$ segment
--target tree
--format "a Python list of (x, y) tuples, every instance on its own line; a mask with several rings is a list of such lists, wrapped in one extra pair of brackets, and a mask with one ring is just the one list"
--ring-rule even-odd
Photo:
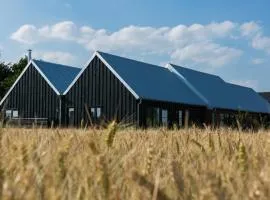
[(3, 97), (6, 92), (6, 82), (7, 78), (11, 76), (12, 74), (12, 73), (11, 69), (10, 64), (7, 64), (3, 62), (1, 62), (0, 65), (0, 100)]
[(2, 99), (5, 94), (8, 90), (13, 84), (26, 66), (28, 61), (27, 60), (26, 56), (25, 58), (21, 58), (18, 63), (10, 64), (11, 63), (7, 64), (3, 62), (1, 63), (0, 64), (0, 99)]

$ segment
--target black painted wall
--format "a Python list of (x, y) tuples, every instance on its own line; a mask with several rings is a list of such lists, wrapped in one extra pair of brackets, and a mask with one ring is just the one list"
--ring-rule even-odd
[(57, 124), (58, 120), (59, 99), (57, 95), (35, 68), (31, 65), (29, 67), (13, 89), (3, 104), (6, 110), (12, 109), (13, 110), (18, 110), (20, 118), (48, 118), (49, 121), (53, 121)]
[[(147, 126), (147, 109), (150, 108), (157, 108), (164, 109), (168, 111), (168, 127), (172, 127), (174, 125), (179, 125), (179, 115), (178, 111), (182, 111), (183, 114), (182, 119), (182, 124), (184, 127), (185, 111), (189, 111), (189, 125), (195, 124), (196, 125), (201, 126), (207, 119), (207, 111), (205, 107), (197, 106), (186, 105), (177, 103), (165, 102), (156, 101), (152, 100), (142, 100), (139, 111), (140, 119), (140, 126), (145, 127)], [(161, 120), (161, 115), (160, 118)]]
[[(95, 57), (93, 61), (89, 65), (70, 90), (65, 97), (65, 110), (66, 114), (62, 117), (66, 124), (71, 124), (75, 126), (80, 126), (82, 120), (89, 125), (90, 122), (87, 113), (85, 106), (85, 104), (89, 111), (91, 107), (101, 107), (101, 114), (102, 118), (99, 120), (106, 123), (111, 121), (115, 119), (119, 122), (122, 122), (136, 124), (137, 117), (136, 114), (137, 105), (135, 97), (131, 94), (128, 90), (116, 77), (102, 62), (98, 57)], [(74, 121), (72, 122), (69, 121), (68, 112), (68, 108), (74, 107)]]

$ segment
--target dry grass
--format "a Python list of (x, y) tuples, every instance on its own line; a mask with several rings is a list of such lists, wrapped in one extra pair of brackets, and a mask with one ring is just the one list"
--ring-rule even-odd
[(257, 133), (242, 133), (227, 129), (221, 129), (216, 131), (195, 129), (169, 131), (161, 129), (144, 131), (140, 130), (120, 130), (112, 125), (108, 130), (36, 129), (18, 129), (12, 128), (0, 129), (0, 199), (139, 199), (270, 199), (270, 136), (268, 132), (262, 130)]

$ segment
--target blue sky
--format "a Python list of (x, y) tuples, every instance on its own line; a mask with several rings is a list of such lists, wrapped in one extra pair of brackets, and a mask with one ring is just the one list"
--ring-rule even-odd
[(115, 0), (111, 1), (73, 0), (0, 0), (0, 23), (1, 27), (0, 38), (1, 61), (14, 62), (24, 55), (27, 49), (31, 48), (35, 58), (57, 62), (81, 67), (87, 62), (94, 50), (100, 50), (160, 65), (164, 65), (169, 62), (199, 70), (216, 74), (220, 76), (227, 81), (251, 87), (258, 91), (270, 91), (270, 17), (269, 12), (270, 0), (222, 1), (217, 0), (199, 1), (192, 1), (170, 0), (164, 1), (144, 0)]

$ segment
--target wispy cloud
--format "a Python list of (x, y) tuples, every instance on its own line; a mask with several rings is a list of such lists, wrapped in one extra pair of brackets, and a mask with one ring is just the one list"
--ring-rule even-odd
[(262, 50), (269, 54), (270, 54), (270, 37), (263, 36), (262, 33), (260, 33), (256, 35), (252, 40), (252, 44), (253, 48), (257, 49), (258, 50)]
[(57, 63), (70, 65), (76, 61), (76, 57), (72, 54), (68, 52), (56, 51), (35, 51), (33, 52), (33, 56), (35, 59), (39, 59), (53, 62)]
[(250, 21), (252, 22), (247, 22), (242, 24), (240, 27), (241, 34), (244, 36), (253, 36), (258, 33), (261, 29), (261, 26), (257, 23), (259, 22)]
[(259, 89), (258, 88), (258, 81), (256, 80), (230, 80), (232, 81), (228, 81), (234, 84), (243, 86), (247, 87), (252, 88), (255, 90)]
[(108, 51), (116, 51), (120, 53), (126, 53), (130, 52), (143, 55), (147, 54), (167, 56), (171, 61), (180, 62), (187, 62), (199, 63), (214, 67), (220, 67), (225, 65), (240, 57), (243, 53), (243, 51), (232, 46), (225, 46), (223, 40), (229, 40), (233, 38), (241, 38), (250, 40), (253, 48), (263, 50), (270, 53), (270, 38), (263, 36), (261, 27), (258, 23), (253, 21), (240, 24), (234, 22), (228, 21), (217, 23), (210, 23), (205, 25), (201, 24), (193, 24), (189, 26), (181, 24), (174, 27), (165, 27), (137, 26), (126, 26), (114, 32), (111, 32), (105, 29), (95, 29), (89, 26), (77, 26), (73, 21), (65, 21), (51, 25), (46, 25), (39, 28), (33, 25), (24, 25), (11, 35), (11, 39), (26, 44), (35, 44), (48, 41), (62, 41), (73, 42), (81, 45), (91, 51), (99, 50)]
[(252, 64), (257, 65), (263, 64), (265, 61), (265, 59), (259, 58), (255, 58), (251, 60)]

